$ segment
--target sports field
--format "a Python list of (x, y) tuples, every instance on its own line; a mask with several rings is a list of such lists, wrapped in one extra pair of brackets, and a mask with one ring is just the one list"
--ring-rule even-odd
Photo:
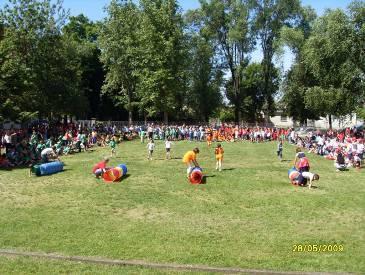
[[(365, 272), (365, 170), (336, 173), (332, 162), (314, 155), (309, 155), (312, 171), (320, 174), (320, 181), (313, 184), (318, 188), (311, 189), (290, 186), (287, 177), (287, 171), (293, 160), (295, 147), (284, 144), (284, 162), (279, 162), (275, 156), (276, 143), (254, 144), (246, 142), (222, 143), (225, 151), (224, 172), (215, 172), (214, 147), (208, 149), (205, 143), (176, 142), (173, 146), (172, 160), (164, 160), (164, 145), (158, 141), (153, 161), (147, 161), (146, 145), (136, 141), (119, 144), (116, 157), (111, 160), (111, 165), (127, 163), (129, 176), (117, 184), (105, 184), (91, 175), (92, 165), (110, 153), (108, 148), (97, 148), (92, 152), (82, 153), (61, 158), (66, 163), (65, 172), (45, 177), (28, 177), (28, 169), (16, 169), (12, 171), (0, 171), (0, 249), (52, 253), (56, 253), (68, 256), (94, 256), (113, 259), (136, 260), (157, 263), (192, 264), (219, 267), (231, 267), (280, 271), (343, 271), (360, 273)], [(156, 270), (103, 266), (15, 257), (0, 257), (0, 273), (31, 273), (98, 272), (111, 273), (124, 272), (137, 273), (156, 273)], [(188, 184), (186, 177), (186, 168), (181, 159), (184, 153), (197, 146), (201, 149), (198, 159), (207, 177), (206, 184), (196, 186)], [(331, 252), (292, 252), (299, 245), (317, 245), (322, 247), (335, 244), (343, 246), (343, 251)]]

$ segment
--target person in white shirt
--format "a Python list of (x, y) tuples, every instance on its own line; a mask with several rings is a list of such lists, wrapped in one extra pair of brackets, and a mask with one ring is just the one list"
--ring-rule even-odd
[(153, 152), (155, 148), (155, 144), (153, 139), (150, 139), (149, 143), (147, 144), (148, 152), (148, 160), (152, 160), (152, 158)]
[(166, 155), (166, 159), (171, 159), (171, 154), (170, 156), (171, 152), (171, 147), (172, 143), (170, 139), (168, 139), (165, 141)]
[(302, 172), (303, 179), (304, 178), (308, 180), (309, 180), (309, 186), (308, 184), (309, 189), (311, 189), (312, 183), (315, 180), (319, 180), (319, 176), (318, 174), (314, 174), (310, 172)]
[(41, 154), (42, 162), (46, 163), (53, 160), (59, 160), (59, 159), (57, 155), (54, 150), (56, 150), (55, 149), (54, 145), (52, 148), (46, 148), (41, 151)]

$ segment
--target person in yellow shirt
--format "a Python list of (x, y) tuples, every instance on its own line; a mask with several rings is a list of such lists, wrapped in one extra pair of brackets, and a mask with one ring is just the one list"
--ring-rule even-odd
[(188, 178), (190, 173), (193, 167), (199, 167), (199, 165), (196, 159), (198, 152), (199, 154), (199, 149), (197, 148), (195, 148), (191, 151), (186, 152), (183, 158), (183, 162), (188, 166), (187, 173)]
[(222, 144), (217, 144), (217, 147), (215, 149), (216, 165), (216, 170), (222, 171), (222, 164), (224, 151), (221, 145)]

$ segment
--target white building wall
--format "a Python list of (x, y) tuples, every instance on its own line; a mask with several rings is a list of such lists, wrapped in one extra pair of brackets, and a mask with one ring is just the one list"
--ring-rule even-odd
[[(357, 119), (356, 114), (352, 114), (354, 115), (350, 115), (343, 117), (339, 118), (335, 117), (332, 117), (332, 128), (335, 129), (341, 129), (349, 127), (353, 127), (360, 124), (364, 122), (363, 120), (359, 119)], [(284, 115), (279, 115), (280, 113), (279, 112), (277, 116), (270, 117), (271, 124), (272, 122), (275, 127), (286, 128), (299, 126), (291, 119), (293, 118), (282, 116)], [(328, 117), (322, 117), (318, 120), (308, 120), (307, 122), (307, 126), (310, 127), (318, 128), (323, 129), (328, 129), (329, 127), (329, 121)]]

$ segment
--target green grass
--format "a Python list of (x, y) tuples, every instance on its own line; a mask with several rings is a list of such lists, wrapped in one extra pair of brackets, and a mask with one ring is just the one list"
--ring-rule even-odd
[[(320, 181), (315, 183), (317, 189), (297, 188), (288, 184), (287, 171), (292, 162), (279, 162), (275, 155), (276, 144), (224, 143), (225, 154), (224, 165), (225, 170), (220, 173), (215, 171), (214, 148), (208, 149), (205, 143), (176, 142), (173, 148), (173, 160), (165, 161), (163, 143), (158, 142), (153, 162), (146, 160), (146, 147), (138, 142), (121, 143), (117, 149), (117, 157), (112, 159), (111, 164), (127, 163), (130, 176), (117, 184), (106, 184), (93, 178), (90, 172), (93, 164), (109, 153), (109, 149), (100, 148), (93, 152), (64, 157), (66, 171), (55, 175), (43, 177), (28, 177), (28, 170), (0, 171), (0, 248), (10, 248), (22, 251), (55, 252), (66, 255), (95, 256), (118, 259), (138, 259), (153, 262), (187, 264), (199, 264), (221, 267), (234, 267), (288, 271), (336, 271), (365, 272), (365, 218), (365, 170), (336, 173), (332, 162), (313, 155), (309, 155), (312, 170), (320, 175)], [(198, 160), (207, 176), (207, 184), (198, 186), (188, 184), (186, 177), (186, 168), (181, 159), (184, 152), (197, 146), (201, 148)], [(343, 244), (344, 252), (299, 253), (292, 251), (295, 244), (335, 244)], [(1, 259), (0, 264), (0, 273), (11, 269), (15, 261)], [(284, 158), (292, 161), (295, 147), (284, 144)], [(35, 264), (26, 260), (16, 259), (30, 273)], [(84, 267), (66, 263), (68, 270), (82, 271)], [(54, 264), (45, 262), (42, 267), (53, 271)]]

